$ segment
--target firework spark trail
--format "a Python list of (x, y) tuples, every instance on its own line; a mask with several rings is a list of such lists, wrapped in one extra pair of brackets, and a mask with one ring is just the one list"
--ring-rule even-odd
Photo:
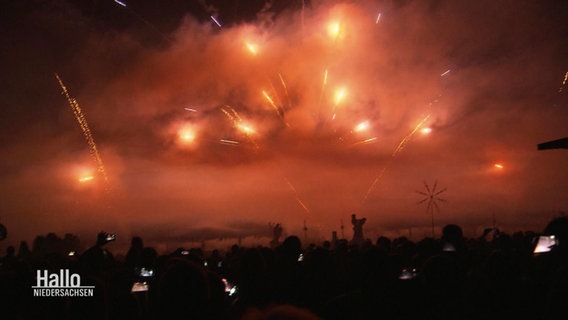
[(369, 196), (383, 176), (387, 169), (398, 155), (404, 148), (409, 141), (413, 136), (422, 126), (429, 118), (431, 114), (429, 114), (423, 118), (408, 135), (404, 137), (393, 152), (389, 160), (375, 179), (371, 185), (368, 189), (364, 197), (363, 197), (361, 205), (365, 203)]
[(172, 39), (170, 38), (162, 32), (155, 26), (136, 12), (132, 9), (125, 2), (117, 0), (114, 0), (114, 2), (129, 11), (136, 18), (145, 24), (164, 39), (169, 42), (172, 42)]
[(296, 200), (306, 213), (311, 214), (310, 210), (309, 209), (300, 198), (296, 189), (289, 180), (285, 176), (284, 179), (290, 188), (294, 193), (296, 198)]
[(322, 83), (321, 90), (318, 103), (318, 110), (319, 114), (318, 115), (319, 119), (317, 120), (321, 120), (321, 106), (325, 90), (327, 83), (328, 75), (328, 71), (327, 67), (324, 71)]
[(218, 20), (212, 15), (210, 17), (215, 24), (220, 28), (222, 28), (222, 26)]
[(244, 122), (236, 110), (228, 105), (223, 106), (219, 109), (229, 118), (232, 123), (234, 128), (244, 133), (249, 140), (258, 150), (259, 146), (256, 142), (250, 135), (255, 131)]
[(290, 127), (290, 126), (285, 120), (283, 114), (284, 114), (284, 110), (282, 108), (278, 107), (274, 101), (270, 96), (265, 90), (262, 90), (261, 92), (265, 99), (267, 100), (274, 110), (278, 117), (282, 122), (284, 124), (288, 127)]
[(270, 96), (265, 90), (261, 90), (262, 94), (272, 107), (273, 108), (280, 119), (283, 120), (282, 113), (281, 109), (278, 107), (274, 101)]
[(285, 92), (286, 97), (288, 105), (288, 107), (291, 107), (292, 104), (291, 103), (288, 91), (287, 86), (285, 82), (283, 77), (282, 76), (280, 72), (278, 75)]
[(407, 136), (403, 138), (395, 150), (392, 155), (393, 158), (397, 156), (404, 148), (408, 142), (412, 137), (422, 126), (428, 119), (431, 115), (429, 114), (424, 118), (423, 118)]
[(82, 130), (85, 138), (86, 139), (90, 149), (90, 152), (96, 163), (98, 168), (99, 173), (102, 175), (108, 188), (108, 177), (102, 160), (91, 132), (85, 117), (80, 107), (78, 102), (72, 97), (70, 95), (67, 89), (59, 75), (55, 73), (57, 80), (73, 111), (74, 115)]
[(563, 92), (565, 86), (568, 80), (568, 70), (564, 76), (564, 77), (561, 87), (559, 89), (559, 93)]
[(368, 198), (368, 197), (377, 184), (380, 180), (384, 174), (388, 166), (389, 164), (390, 166), (390, 160), (389, 163), (383, 167), (383, 168), (379, 174), (375, 179), (371, 185), (368, 189), (362, 201), (362, 204), (364, 204)]

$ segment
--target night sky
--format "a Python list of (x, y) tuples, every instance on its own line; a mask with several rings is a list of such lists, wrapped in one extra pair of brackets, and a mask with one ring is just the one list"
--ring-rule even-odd
[[(422, 237), (431, 235), (431, 214), (424, 193), (437, 193), (434, 214), (437, 235), (444, 224), (458, 223), (469, 237), (494, 224), (505, 231), (528, 230), (541, 231), (549, 220), (568, 211), (568, 150), (537, 151), (536, 144), (568, 136), (568, 2), (552, 0), (532, 1), (394, 1), (191, 1), (173, 0), (91, 1), (7, 0), (0, 3), (0, 123), (0, 223), (8, 228), (8, 239), (0, 243), (0, 248), (50, 232), (78, 234), (87, 245), (101, 229), (118, 234), (119, 244), (127, 243), (133, 234), (162, 249), (195, 241), (243, 238), (251, 243), (265, 241), (270, 235), (269, 224), (282, 223), (286, 234), (304, 235), (305, 222), (309, 241), (330, 239), (332, 230), (351, 238), (351, 214), (366, 218), (365, 235), (376, 240), (377, 235)], [(60, 76), (77, 114), (55, 76)]]

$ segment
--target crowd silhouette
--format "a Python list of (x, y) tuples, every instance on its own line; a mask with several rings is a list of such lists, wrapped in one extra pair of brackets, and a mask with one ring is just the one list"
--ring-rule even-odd
[[(225, 252), (214, 250), (207, 253), (197, 248), (180, 248), (168, 254), (159, 254), (154, 248), (145, 246), (142, 238), (133, 236), (130, 248), (124, 256), (113, 255), (109, 249), (114, 236), (103, 232), (98, 234), (94, 245), (84, 251), (76, 237), (67, 234), (62, 240), (53, 234), (36, 238), (31, 250), (24, 241), (17, 250), (10, 246), (0, 261), (0, 319), (9, 319), (315, 319), (566, 319), (568, 315), (568, 269), (567, 244), (568, 217), (560, 217), (551, 221), (541, 233), (517, 232), (509, 235), (491, 227), (477, 238), (465, 238), (460, 227), (452, 224), (445, 226), (439, 239), (425, 238), (415, 243), (404, 237), (392, 239), (382, 236), (375, 240), (354, 238), (355, 242), (337, 238), (320, 244), (303, 244), (298, 236), (288, 236), (280, 243), (271, 242), (271, 246), (243, 247), (235, 244)], [(33, 297), (31, 288), (36, 282), (36, 269), (56, 272), (61, 269), (69, 269), (81, 275), (81, 284), (95, 286), (94, 297)], [(535, 254), (534, 249), (539, 235), (553, 235), (556, 240), (549, 252)]]

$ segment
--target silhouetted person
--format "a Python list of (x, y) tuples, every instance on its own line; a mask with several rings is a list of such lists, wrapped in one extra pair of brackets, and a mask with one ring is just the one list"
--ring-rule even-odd
[(448, 224), (443, 228), (442, 233), (441, 243), (442, 247), (442, 251), (447, 252), (462, 252), (465, 248), (465, 240), (463, 236), (463, 232), (461, 228), (457, 225), (453, 224)]
[(366, 218), (358, 219), (357, 219), (355, 214), (352, 214), (351, 218), (351, 222), (353, 226), (353, 236), (352, 243), (357, 244), (361, 244), (364, 242), (363, 227), (364, 223), (366, 222)]
[(158, 301), (158, 310), (157, 319), (208, 319), (208, 313), (211, 309), (210, 302), (211, 292), (210, 294), (209, 280), (203, 268), (195, 263), (183, 258), (179, 258), (175, 257), (168, 261), (158, 281), (157, 293)]
[(283, 230), (282, 226), (278, 223), (272, 227), (272, 239), (270, 243), (270, 244), (272, 248), (276, 248), (280, 243), (280, 239), (282, 235), (283, 231)]
[(9, 245), (6, 251), (6, 256), (0, 260), (1, 264), (0, 263), (0, 267), (9, 268), (10, 268), (16, 265), (17, 259), (15, 255), (15, 247)]
[(310, 311), (306, 309), (291, 305), (275, 305), (277, 306), (272, 306), (264, 310), (252, 309), (247, 312), (242, 318), (244, 320), (316, 320), (321, 319)]
[(136, 236), (131, 239), (131, 245), (126, 255), (126, 265), (132, 270), (136, 268), (140, 267), (142, 250), (143, 250), (143, 241), (141, 237)]
[(83, 271), (89, 274), (93, 274), (97, 275), (102, 273), (104, 269), (108, 267), (113, 263), (114, 259), (113, 255), (103, 247), (108, 243), (115, 240), (114, 235), (109, 234), (101, 231), (97, 236), (96, 244), (83, 253), (79, 259), (80, 265)]
[(548, 289), (545, 306), (545, 319), (564, 319), (568, 313), (568, 277), (568, 247), (567, 243), (568, 239), (568, 217), (564, 216), (551, 220), (544, 230), (543, 234), (547, 236), (554, 236), (557, 245), (552, 246), (550, 252), (544, 253), (540, 257), (544, 267), (541, 272), (548, 274), (547, 280)]

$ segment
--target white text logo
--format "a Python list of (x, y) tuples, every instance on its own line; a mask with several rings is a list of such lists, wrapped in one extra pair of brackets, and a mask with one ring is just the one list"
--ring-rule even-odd
[(94, 286), (81, 286), (81, 278), (79, 274), (71, 273), (69, 269), (62, 269), (57, 273), (49, 273), (48, 270), (37, 270), (36, 275), (36, 285), (32, 287), (35, 296), (40, 297), (92, 297), (94, 294)]

